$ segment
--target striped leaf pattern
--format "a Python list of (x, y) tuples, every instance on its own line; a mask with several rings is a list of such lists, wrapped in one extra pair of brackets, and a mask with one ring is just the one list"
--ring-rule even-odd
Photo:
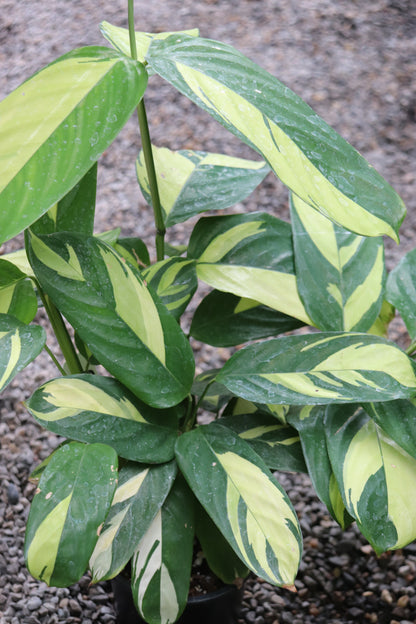
[(99, 528), (108, 512), (117, 482), (117, 455), (111, 447), (101, 444), (84, 445), (77, 442), (72, 442), (55, 451), (43, 472), (32, 504), (28, 520), (25, 544), (25, 552), (26, 564), (33, 577), (55, 586), (66, 586), (77, 582), (86, 571), (90, 555), (98, 539)]
[(246, 347), (235, 353), (221, 370), (216, 379), (236, 395), (256, 403), (311, 405), (331, 403), (387, 401), (397, 398), (411, 398), (416, 392), (415, 363), (394, 344), (379, 337), (356, 333), (340, 333), (332, 332), (278, 338)]
[(253, 415), (257, 415), (261, 418), (264, 416), (272, 416), (282, 424), (288, 424), (288, 416), (292, 409), (297, 409), (288, 405), (270, 404), (256, 404), (244, 399), (235, 396), (226, 406), (222, 414), (224, 416), (240, 416), (248, 414)]
[(165, 501), (138, 546), (132, 558), (132, 589), (134, 601), (139, 612), (148, 624), (168, 624), (176, 621), (185, 607), (188, 599), (189, 586), (193, 553), (194, 533), (193, 511), (194, 501), (185, 483), (177, 479)]
[(89, 564), (94, 582), (113, 578), (121, 571), (130, 559), (159, 511), (171, 488), (177, 472), (176, 464), (172, 462), (154, 466), (147, 466), (128, 461), (120, 470), (118, 484), (112, 501), (110, 510), (106, 518), (90, 560)]
[(112, 378), (95, 375), (85, 374), (74, 376), (66, 376), (50, 381), (38, 388), (26, 404), (32, 415), (46, 428), (62, 436), (87, 443), (101, 442), (112, 446), (120, 456), (126, 459), (143, 462), (157, 463), (171, 460), (174, 456), (174, 446), (177, 435), (177, 426), (181, 409), (156, 410), (141, 402), (118, 382)]
[(311, 322), (298, 295), (297, 284), (294, 266), (291, 229), (290, 225), (266, 213), (200, 218), (191, 235), (188, 250), (188, 257), (197, 259), (197, 274), (200, 279), (216, 289), (242, 297), (252, 299), (275, 310), (291, 316), (307, 324)]
[(26, 324), (31, 322), (35, 316), (37, 311), (37, 299), (33, 284), (19, 268), (12, 263), (2, 258), (0, 261), (0, 314), (8, 314), (16, 318)]
[(317, 494), (320, 499), (326, 506), (331, 515), (344, 530), (353, 520), (346, 510), (343, 500), (330, 463), (327, 447), (324, 422), (326, 407), (318, 406), (305, 406), (297, 410), (292, 410), (288, 416), (289, 423), (298, 431), (307, 467), (307, 471)]
[(298, 433), (293, 427), (282, 424), (273, 416), (264, 414), (240, 414), (221, 418), (221, 424), (229, 428), (236, 433), (249, 444), (271, 470), (302, 472), (307, 472)]
[(386, 297), (388, 301), (396, 307), (400, 314), (412, 339), (416, 339), (416, 319), (415, 315), (416, 297), (416, 248), (405, 255), (398, 264), (391, 272), (388, 277), (386, 287)]
[(327, 436), (327, 446), (332, 467), (342, 495), (345, 506), (377, 553), (392, 549), (402, 548), (416, 538), (416, 459), (410, 456), (389, 437), (359, 408), (352, 406), (331, 406), (326, 410), (325, 425)]
[[(175, 152), (168, 149), (152, 146), (158, 180), (159, 193), (166, 226), (174, 225), (204, 211), (224, 209), (245, 199), (264, 178), (270, 170), (266, 163), (217, 154), (185, 150)], [(143, 193), (148, 203), (151, 204), (151, 194), (143, 152), (140, 152), (136, 165), (137, 176)]]
[(141, 64), (104, 47), (86, 47), (71, 52), (61, 57), (33, 76), (0, 103), (0, 243), (13, 237), (37, 219), (70, 191), (91, 167), (93, 163), (115, 138), (142, 97), (147, 83), (147, 73)]
[(149, 286), (156, 291), (157, 295), (172, 315), (179, 320), (195, 292), (197, 288), (198, 284), (195, 265), (194, 261), (178, 257), (174, 257), (156, 263), (149, 267), (143, 270), (142, 275)]
[(362, 235), (371, 236), (387, 234), (397, 240), (397, 232), (405, 213), (403, 202), (393, 190), (362, 156), (321, 119), (310, 107), (278, 80), (230, 46), (219, 42), (182, 35), (174, 35), (162, 41), (153, 41), (146, 57), (150, 67), (242, 140), (259, 152), (275, 171), (277, 175), (296, 195), (345, 228)]
[(375, 422), (390, 438), (416, 460), (416, 401), (414, 398), (409, 400), (399, 399), (392, 401), (366, 404), (362, 405), (367, 413)]
[[(128, 29), (115, 26), (105, 21), (100, 24), (100, 30), (105, 39), (118, 51), (127, 56), (131, 56), (129, 33)], [(140, 62), (145, 62), (145, 57), (149, 47), (153, 39), (164, 39), (174, 34), (179, 34), (175, 32), (149, 33), (145, 32), (136, 32), (135, 36), (137, 52), (137, 57)], [(196, 37), (199, 33), (198, 29), (192, 29), (188, 30), (180, 31), (181, 33)]]
[(367, 238), (355, 235), (338, 226), (293, 194), (290, 199), (297, 282), (299, 293), (308, 314), (316, 326), (325, 331), (368, 331), (377, 318), (381, 308), (385, 278), (384, 251), (382, 238)]
[(296, 515), (286, 494), (259, 456), (241, 439), (227, 428), (216, 422), (184, 434), (178, 439), (176, 447), (177, 460), (184, 475), (198, 499), (242, 561), (258, 576), (276, 585), (292, 587), (299, 563), (301, 554), (301, 534)]
[(96, 195), (97, 175), (97, 163), (95, 163), (79, 181), (66, 195), (35, 222), (31, 226), (31, 230), (37, 235), (47, 234), (62, 231), (80, 232), (89, 235), (93, 234)]
[(218, 373), (218, 369), (210, 369), (196, 376), (192, 388), (191, 393), (201, 398), (200, 399), (200, 407), (215, 413), (218, 413), (229, 401), (234, 395), (224, 386), (216, 382), (215, 379)]
[(27, 365), (37, 357), (44, 347), (46, 340), (46, 335), (44, 329), (39, 326), (29, 326), (23, 323), (14, 317), (7, 314), (0, 314), (0, 392), (10, 383), (17, 373), (24, 369)]
[(267, 307), (254, 300), (215, 290), (204, 298), (196, 310), (192, 319), (190, 334), (196, 339), (211, 345), (225, 347), (238, 345), (248, 341), (273, 336), (296, 329), (303, 325), (302, 321)]
[[(175, 319), (148, 289), (137, 271), (130, 266), (114, 249), (93, 237), (65, 233), (39, 237), (32, 234), (30, 241), (30, 260), (38, 279), (45, 291), (59, 308), (100, 363), (143, 401), (154, 407), (170, 407), (179, 403), (188, 393), (193, 380), (194, 362), (190, 345)], [(179, 357), (181, 361), (181, 367), (176, 366)]]

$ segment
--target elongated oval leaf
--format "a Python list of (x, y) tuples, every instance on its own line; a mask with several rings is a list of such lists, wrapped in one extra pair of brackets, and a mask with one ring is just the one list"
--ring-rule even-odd
[(217, 376), (217, 380), (235, 394), (252, 402), (277, 404), (310, 405), (332, 403), (385, 401), (397, 398), (411, 398), (416, 392), (416, 364), (394, 344), (379, 337), (356, 333), (338, 333), (334, 332), (279, 338), (248, 346), (233, 355)]
[(69, 192), (91, 167), (93, 163), (115, 138), (142, 97), (147, 83), (147, 73), (142, 65), (107, 48), (95, 47), (85, 47), (71, 52), (61, 57), (33, 76), (0, 103), (0, 244), (12, 237), (31, 224)]
[(327, 446), (331, 463), (347, 510), (355, 518), (360, 529), (378, 553), (391, 549), (402, 548), (416, 538), (416, 460), (409, 455), (389, 438), (363, 411), (354, 406), (332, 406), (326, 411), (325, 428), (327, 435)]
[(157, 466), (147, 466), (129, 462), (120, 469), (118, 485), (113, 498), (110, 510), (101, 531), (90, 560), (90, 567), (94, 581), (109, 579), (117, 575), (129, 561), (169, 493), (175, 478), (177, 470), (175, 461)]
[(271, 166), (284, 184), (305, 201), (342, 226), (360, 234), (372, 236), (386, 234), (397, 240), (397, 232), (405, 213), (403, 201), (362, 156), (334, 131), (304, 102), (287, 87), (229, 45), (205, 39), (176, 35), (162, 41), (153, 41), (146, 56), (151, 68), (210, 114), (228, 129), (260, 153)]
[(162, 302), (176, 319), (179, 320), (193, 296), (197, 288), (198, 284), (195, 265), (194, 261), (183, 258), (174, 257), (156, 263), (142, 271), (142, 275), (151, 288), (155, 290), (158, 296)]
[(301, 534), (296, 515), (286, 494), (258, 455), (246, 443), (224, 426), (214, 423), (184, 434), (177, 441), (176, 452), (179, 465), (193, 492), (237, 554), (255, 574), (276, 585), (292, 587), (301, 556)]
[[(93, 237), (64, 233), (41, 238), (31, 235), (30, 259), (37, 277), (45, 291), (59, 308), (100, 363), (144, 402), (154, 407), (170, 407), (179, 403), (188, 393), (192, 383), (194, 371), (194, 361), (190, 345), (175, 319), (148, 289), (139, 274), (111, 247)], [(179, 359), (182, 366), (177, 365)]]
[(229, 428), (236, 433), (249, 444), (271, 470), (307, 472), (298, 433), (292, 426), (282, 424), (273, 416), (265, 414), (249, 414), (232, 415), (221, 419), (221, 424)]
[(174, 446), (177, 436), (177, 425), (180, 414), (179, 408), (167, 410), (156, 410), (141, 402), (117, 381), (111, 378), (85, 374), (74, 376), (66, 376), (50, 381), (38, 388), (26, 404), (32, 415), (46, 428), (62, 436), (89, 443), (101, 442), (113, 447), (122, 458), (141, 462), (160, 463), (171, 460), (174, 456)]
[(321, 501), (326, 505), (332, 517), (345, 529), (353, 520), (346, 510), (330, 462), (328, 454), (324, 422), (326, 407), (318, 406), (306, 406), (297, 410), (292, 409), (287, 418), (290, 424), (298, 431), (308, 472), (316, 492)]
[(165, 501), (138, 546), (132, 558), (132, 593), (138, 611), (148, 624), (169, 624), (176, 621), (185, 607), (188, 599), (194, 539), (194, 499), (190, 494), (189, 489), (184, 481), (177, 479)]
[(303, 325), (303, 322), (260, 304), (254, 300), (237, 296), (232, 294), (214, 290), (204, 298), (194, 313), (191, 326), (190, 333), (196, 339), (211, 345), (224, 347), (238, 345), (248, 341), (273, 336), (293, 330)]
[(382, 305), (385, 276), (383, 239), (360, 237), (338, 226), (297, 197), (291, 194), (291, 211), (297, 282), (299, 293), (307, 312), (317, 327), (327, 331), (366, 331), (370, 329), (377, 318)]
[(17, 373), (24, 369), (29, 363), (37, 357), (44, 347), (46, 340), (46, 335), (44, 329), (39, 326), (29, 326), (23, 323), (14, 317), (6, 314), (0, 314), (0, 392), (7, 386)]
[[(264, 162), (252, 161), (219, 154), (182, 150), (177, 152), (153, 146), (153, 153), (158, 181), (159, 193), (166, 226), (174, 225), (204, 211), (224, 209), (245, 199), (264, 178), (270, 170)], [(136, 165), (137, 176), (143, 193), (148, 203), (152, 204), (150, 189), (143, 152), (140, 152)]]
[(199, 278), (218, 290), (234, 294), (239, 297), (252, 299), (273, 309), (296, 318), (305, 323), (311, 323), (298, 294), (294, 263), (291, 229), (290, 225), (266, 213), (253, 213), (251, 214), (201, 218), (195, 227), (191, 236), (188, 249), (188, 257), (197, 259), (197, 273)]
[(66, 586), (77, 582), (85, 572), (89, 558), (98, 538), (98, 530), (108, 511), (117, 484), (117, 454), (111, 447), (101, 444), (86, 445), (73, 442), (64, 446), (55, 452), (43, 472), (30, 511), (26, 533), (25, 554), (27, 567), (33, 576), (51, 585)]
[(405, 255), (389, 275), (386, 284), (386, 299), (397, 308), (405, 323), (408, 331), (413, 340), (416, 338), (416, 317), (415, 313), (416, 301), (416, 248)]

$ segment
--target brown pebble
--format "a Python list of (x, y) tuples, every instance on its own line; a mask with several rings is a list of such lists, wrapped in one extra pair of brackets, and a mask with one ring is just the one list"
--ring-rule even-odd
[(401, 608), (403, 608), (407, 606), (409, 602), (410, 599), (408, 595), (401, 595), (397, 601), (397, 606)]
[(383, 589), (381, 593), (381, 599), (385, 602), (389, 604), (392, 604), (393, 602), (393, 598), (391, 594), (388, 589)]

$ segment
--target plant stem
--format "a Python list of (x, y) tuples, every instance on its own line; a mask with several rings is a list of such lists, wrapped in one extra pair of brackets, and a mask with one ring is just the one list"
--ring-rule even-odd
[(55, 356), (52, 352), (50, 348), (45, 344), (45, 350), (48, 354), (59, 371), (63, 376), (67, 375), (66, 371), (63, 368)]
[(69, 370), (70, 374), (78, 374), (84, 372), (73, 344), (60, 312), (51, 301), (47, 295), (43, 293), (39, 286), (38, 291), (42, 300), (49, 319), (54, 332)]
[(416, 351), (416, 341), (413, 341), (406, 350), (405, 353), (410, 356), (411, 355)]
[[(139, 126), (142, 143), (142, 147), (148, 179), (156, 229), (156, 236), (155, 240), (157, 259), (159, 261), (164, 259), (164, 238), (166, 232), (161, 205), (154, 162), (146, 111), (143, 97), (137, 108)], [(131, 57), (137, 61), (137, 51), (134, 26), (134, 0), (128, 0), (128, 12), (129, 34)]]

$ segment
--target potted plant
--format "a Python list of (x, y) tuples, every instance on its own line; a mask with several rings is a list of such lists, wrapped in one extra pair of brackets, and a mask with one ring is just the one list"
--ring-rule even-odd
[[(129, 31), (103, 23), (100, 29), (113, 47), (84, 47), (64, 55), (33, 76), (0, 103), (1, 160), (0, 197), (0, 243), (25, 231), (25, 249), (0, 258), (0, 389), (46, 348), (56, 364), (59, 374), (36, 390), (26, 405), (40, 424), (66, 439), (32, 475), (38, 482), (28, 521), (24, 551), (30, 574), (54, 586), (74, 584), (89, 568), (94, 582), (115, 577), (129, 565), (136, 610), (151, 624), (177, 621), (187, 602), (195, 536), (211, 569), (224, 583), (240, 585), (249, 570), (271, 583), (292, 590), (303, 547), (296, 513), (273, 471), (308, 471), (320, 499), (343, 528), (354, 520), (377, 552), (402, 547), (416, 537), (416, 512), (412, 488), (416, 481), (415, 386), (414, 341), (405, 352), (385, 337), (396, 306), (415, 342), (413, 286), (416, 270), (413, 251), (386, 277), (382, 235), (396, 239), (406, 210), (399, 196), (363, 158), (287, 87), (228, 45), (198, 37), (198, 33), (134, 33), (133, 2), (129, 1)], [(97, 161), (137, 107), (142, 146), (136, 165), (139, 184), (155, 213), (155, 262), (140, 239), (121, 237), (117, 222), (111, 232), (93, 233)], [(177, 152), (151, 145), (142, 95), (156, 72), (260, 154), (262, 162), (191, 150)], [(244, 199), (272, 169), (290, 190), (291, 224), (265, 213), (203, 215), (193, 228), (186, 250), (165, 242), (166, 228), (202, 213), (224, 209)], [(238, 347), (223, 367), (194, 377), (195, 361), (190, 338), (220, 347)], [(50, 351), (44, 329), (33, 322), (39, 302), (44, 306), (64, 361)], [(186, 311), (200, 281), (213, 288), (196, 309), (186, 334)], [(205, 425), (197, 418), (202, 408), (213, 416)]]

